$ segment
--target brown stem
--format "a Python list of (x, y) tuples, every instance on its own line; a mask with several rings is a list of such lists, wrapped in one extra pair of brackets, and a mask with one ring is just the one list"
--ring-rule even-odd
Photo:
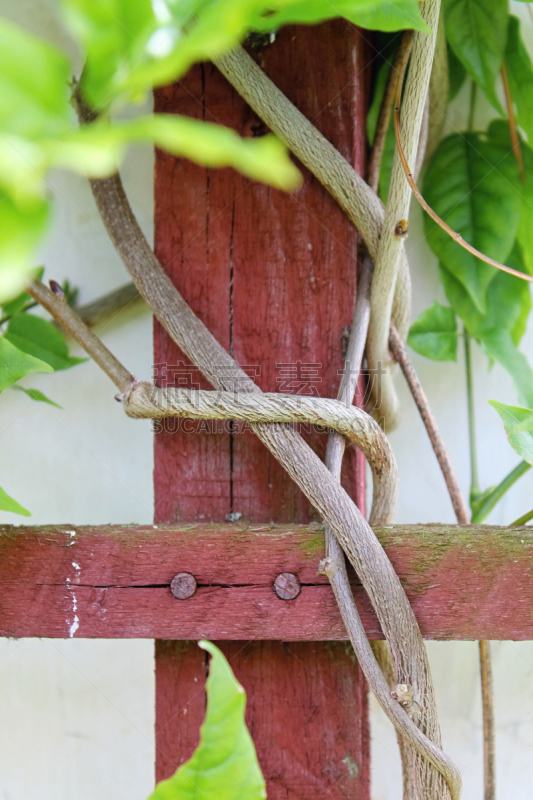
[(513, 151), (517, 162), (519, 179), (521, 183), (525, 183), (525, 176), (523, 158), (516, 124), (516, 120), (513, 105), (512, 97), (505, 63), (502, 63), (501, 72), (506, 100), (508, 115), (509, 127)]
[[(367, 592), (389, 643), (399, 681), (416, 687), (424, 706), (417, 727), (400, 705), (392, 700), (385, 680), (375, 661), (358, 614), (352, 620), (350, 610), (341, 597), (340, 606), (344, 621), (352, 625), (354, 650), (368, 680), (385, 712), (416, 750), (417, 772), (421, 787), (428, 787), (427, 798), (459, 798), (462, 780), (455, 766), (440, 748), (440, 735), (433, 688), (427, 656), (417, 621), (399, 579), (370, 527), (355, 505), (322, 463), (294, 429), (268, 423), (252, 423), (251, 428), (277, 459), (314, 506), (338, 539)], [(90, 181), (98, 209), (109, 235), (138, 289), (174, 341), (216, 388), (234, 392), (260, 392), (259, 388), (216, 340), (180, 295), (152, 251), (137, 222), (126, 197), (120, 178), (117, 174), (108, 179)], [(376, 224), (368, 210), (360, 205), (360, 193), (356, 192), (357, 214), (364, 223)], [(82, 106), (79, 101), (78, 112), (82, 120), (89, 118)], [(364, 184), (374, 207), (377, 199)], [(310, 134), (313, 142), (318, 138), (313, 129)], [(239, 52), (230, 55), (239, 60)]]
[(124, 311), (133, 309), (137, 309), (140, 304), (144, 305), (144, 301), (137, 289), (133, 283), (128, 283), (88, 303), (76, 307), (76, 311), (81, 319), (91, 328), (107, 323), (111, 323), (120, 314)]
[(51, 281), (52, 290), (48, 289), (42, 282), (34, 280), (26, 290), (28, 294), (48, 311), (64, 330), (69, 333), (101, 368), (115, 384), (122, 393), (131, 389), (134, 378), (101, 341), (87, 326), (78, 315), (67, 303), (62, 289), (55, 281)]
[[(393, 324), (391, 324), (389, 344), (391, 353), (400, 366), (408, 384), (425, 426), (444, 478), (457, 520), (459, 525), (468, 525), (470, 521), (466, 506), (447, 450), (438, 428), (427, 399), (406, 349)], [(480, 640), (479, 644), (483, 707), (484, 751), (484, 800), (495, 800), (495, 735), (490, 642)]]
[[(460, 793), (460, 777), (454, 766), (440, 749), (440, 736), (427, 657), (416, 619), (397, 576), (368, 524), (348, 496), (294, 429), (273, 424), (253, 423), (252, 429), (280, 462), (337, 536), (367, 591), (389, 641), (399, 679), (418, 688), (424, 706), (420, 730), (408, 717), (400, 706), (392, 701), (384, 679), (375, 662), (359, 618), (353, 622), (358, 631), (354, 643), (356, 654), (385, 711), (425, 760), (421, 764), (421, 774), (435, 789), (434, 797), (447, 797), (449, 784), (449, 796), (456, 798)], [(257, 392), (258, 388), (217, 341), (185, 302), (152, 252), (134, 217), (124, 192), (119, 175), (91, 183), (96, 202), (109, 235), (141, 293), (174, 340), (215, 387), (230, 391)]]
[(484, 751), (484, 800), (496, 800), (496, 785), (495, 728), (493, 688), (490, 643), (489, 641), (479, 641), (479, 650), (481, 673), (483, 717)]
[(412, 191), (419, 203), (433, 220), (458, 244), (466, 250), (484, 262), (502, 271), (529, 282), (533, 282), (533, 275), (528, 275), (505, 265), (489, 257), (465, 241), (461, 235), (450, 227), (433, 209), (427, 202), (419, 190), (409, 165), (402, 145), (400, 129), (400, 111), (401, 89), (404, 76), (398, 84), (394, 112), (394, 119), (395, 135), (398, 152), (404, 173)]
[(469, 517), (466, 505), (452, 464), (446, 446), (438, 428), (426, 396), (408, 354), (405, 346), (398, 335), (395, 326), (391, 324), (389, 339), (389, 345), (391, 353), (395, 360), (400, 366), (421, 416), (445, 481), (454, 510), (458, 524), (465, 525), (469, 523)]
[(404, 71), (404, 65), (408, 61), (413, 45), (413, 31), (408, 30), (403, 33), (390, 70), (381, 104), (373, 143), (368, 166), (368, 183), (372, 190), (377, 193), (382, 158), (392, 110), (397, 90), (398, 83)]

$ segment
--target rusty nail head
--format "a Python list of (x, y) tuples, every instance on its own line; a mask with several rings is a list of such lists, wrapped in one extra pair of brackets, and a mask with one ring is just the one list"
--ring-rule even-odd
[(195, 594), (197, 587), (197, 582), (193, 575), (187, 572), (182, 572), (175, 575), (171, 582), (170, 587), (171, 592), (175, 598), (182, 600), (188, 599)]
[(274, 582), (274, 588), (277, 595), (284, 600), (291, 600), (296, 598), (300, 593), (301, 589), (300, 582), (295, 574), (286, 572), (278, 575)]

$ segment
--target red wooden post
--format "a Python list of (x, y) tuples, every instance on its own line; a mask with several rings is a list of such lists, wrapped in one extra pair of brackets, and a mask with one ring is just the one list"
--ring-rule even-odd
[[(175, 284), (217, 338), (254, 377), (263, 390), (336, 396), (341, 366), (341, 333), (351, 320), (356, 284), (357, 234), (336, 205), (308, 173), (302, 190), (291, 196), (250, 181), (229, 170), (210, 171), (160, 153), (156, 163), (156, 252)], [(236, 674), (248, 692), (248, 718), (271, 798), (369, 798), (368, 732), (366, 690), (363, 677), (343, 644), (256, 642), (223, 643)], [(155, 522), (242, 519), (259, 522), (280, 521), (305, 522), (315, 517), (307, 501), (253, 434), (218, 423), (198, 423), (178, 430), (178, 421), (173, 421), (155, 437)], [(271, 45), (257, 52), (255, 56), (270, 77), (359, 171), (363, 168), (365, 147), (365, 44), (362, 33), (346, 23), (337, 21), (317, 27), (283, 29)], [(156, 779), (167, 777), (193, 751), (204, 712), (205, 655), (193, 644), (159, 641), (156, 646)], [(197, 66), (184, 81), (156, 93), (156, 109), (161, 112), (185, 114), (228, 125), (244, 135), (262, 136), (266, 128), (211, 64)], [(207, 386), (156, 322), (154, 338), (156, 381)], [(346, 458), (344, 482), (361, 506), (364, 502), (364, 472), (359, 455), (352, 451)], [(324, 453), (325, 433), (312, 432), (307, 436), (320, 453)]]

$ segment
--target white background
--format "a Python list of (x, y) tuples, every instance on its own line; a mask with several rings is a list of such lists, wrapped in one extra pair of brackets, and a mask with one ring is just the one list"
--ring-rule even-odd
[[(149, 641), (0, 641), (0, 800), (26, 800), (34, 795), (49, 800), (145, 800), (153, 787), (154, 737), (153, 643)], [(26, 383), (41, 389), (62, 406), (62, 410), (31, 402), (19, 393), (6, 391), (0, 400), (1, 485), (32, 511), (31, 523), (85, 523), (152, 522), (152, 440), (149, 422), (129, 421), (112, 398), (114, 389), (101, 371), (90, 362), (69, 372), (34, 377)], [(101, 225), (84, 179), (58, 172), (48, 180), (55, 199), (55, 224), (41, 255), (49, 277), (68, 278), (81, 289), (81, 302), (89, 301), (129, 280)], [(533, 643), (493, 643), (496, 702), (499, 800), (530, 798), (533, 728)], [(464, 798), (480, 800), (482, 794), (480, 693), (476, 643), (428, 643), (446, 748), (464, 773)], [(401, 427), (390, 436), (400, 467), (401, 491), (397, 522), (455, 521), (437, 465), (410, 397), (398, 379), (404, 412)], [(468, 491), (469, 475), (463, 356), (457, 364), (435, 364), (415, 355), (413, 359), (451, 453), (464, 492)], [(506, 443), (501, 424), (486, 400), (493, 398), (512, 403), (516, 399), (509, 377), (497, 366), (489, 373), (485, 357), (475, 348), (475, 383), (481, 480), (484, 487), (498, 482), (519, 460)], [(151, 319), (147, 312), (126, 316), (102, 333), (108, 346), (137, 376), (151, 377)], [(399, 762), (394, 733), (372, 701), (373, 799), (380, 800), (401, 798)], [(415, 315), (438, 299), (444, 303), (435, 261), (423, 239), (419, 209), (414, 207), (408, 247), (413, 277)], [(0, 0), (0, 12), (36, 33), (72, 48), (58, 25), (54, 0)], [(152, 153), (146, 149), (130, 154), (122, 173), (135, 211), (148, 236), (152, 228)], [(489, 521), (505, 525), (532, 507), (533, 474), (527, 474), (493, 513)], [(464, 128), (464, 90), (451, 115), (450, 130)], [(531, 355), (533, 332), (530, 324), (521, 348)], [(14, 516), (0, 512), (0, 523), (19, 522)], [(513, 3), (527, 21), (525, 4)]]

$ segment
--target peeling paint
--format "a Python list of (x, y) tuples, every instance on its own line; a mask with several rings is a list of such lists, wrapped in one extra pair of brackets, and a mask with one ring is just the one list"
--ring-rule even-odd
[[(72, 611), (73, 619), (69, 626), (69, 638), (73, 638), (76, 632), (79, 628), (80, 621), (77, 612), (77, 598), (74, 589), (71, 585), (71, 579), (67, 577), (66, 581), (68, 590), (70, 591), (72, 598)], [(76, 561), (72, 560), (71, 565), (75, 572), (74, 580), (79, 583), (81, 571), (81, 567)], [(76, 530), (69, 531), (70, 538), (69, 547), (75, 544)]]

